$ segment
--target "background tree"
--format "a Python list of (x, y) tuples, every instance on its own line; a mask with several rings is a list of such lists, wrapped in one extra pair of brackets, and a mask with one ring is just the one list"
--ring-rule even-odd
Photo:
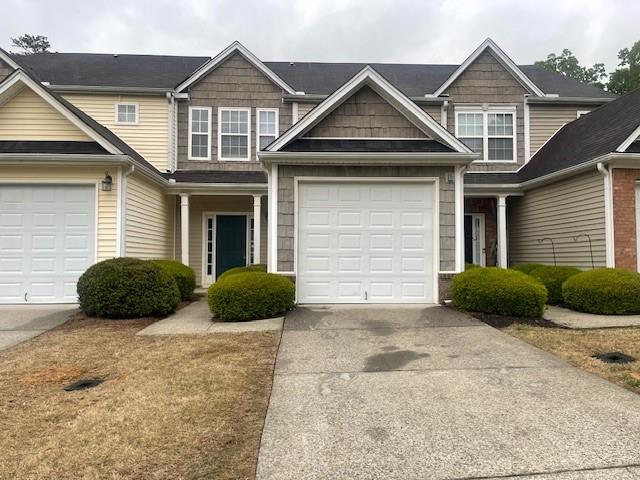
[(617, 94), (622, 94), (630, 92), (636, 89), (640, 88), (640, 41), (637, 41), (630, 49), (626, 48), (619, 51), (618, 56), (620, 62), (617, 69), (611, 73), (607, 89)]
[(21, 49), (22, 51), (13, 53), (25, 55), (48, 52), (51, 46), (47, 37), (42, 35), (36, 35), (24, 34), (16, 38), (11, 38), (12, 46)]
[(594, 85), (604, 89), (607, 76), (606, 71), (603, 63), (597, 63), (590, 67), (581, 66), (578, 60), (569, 49), (564, 49), (560, 55), (553, 53), (548, 55), (546, 60), (534, 62), (535, 64), (549, 70), (557, 72), (581, 82)]

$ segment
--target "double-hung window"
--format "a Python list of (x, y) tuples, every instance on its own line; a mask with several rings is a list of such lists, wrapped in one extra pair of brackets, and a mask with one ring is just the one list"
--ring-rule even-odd
[(138, 105), (133, 103), (116, 103), (116, 124), (138, 124)]
[(251, 148), (250, 135), (250, 108), (228, 108), (220, 107), (218, 113), (218, 160), (249, 160)]
[(259, 150), (263, 150), (278, 137), (278, 109), (256, 109), (256, 121), (257, 143)]
[(211, 158), (210, 153), (211, 144), (210, 140), (211, 122), (211, 107), (189, 107), (189, 146), (188, 144), (189, 153), (188, 158), (194, 160), (208, 160)]
[(481, 154), (479, 161), (502, 162), (511, 162), (516, 161), (516, 132), (515, 121), (516, 113), (515, 109), (495, 108), (490, 107), (486, 109), (457, 107), (456, 112), (456, 136), (475, 152)]

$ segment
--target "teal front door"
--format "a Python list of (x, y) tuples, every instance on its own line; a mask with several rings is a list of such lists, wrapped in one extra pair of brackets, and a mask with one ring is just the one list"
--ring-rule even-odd
[(247, 265), (247, 216), (241, 215), (216, 215), (216, 245), (215, 252), (216, 278), (227, 270), (235, 267)]

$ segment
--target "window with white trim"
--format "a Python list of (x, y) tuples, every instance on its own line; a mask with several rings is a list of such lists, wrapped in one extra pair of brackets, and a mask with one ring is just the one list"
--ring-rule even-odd
[(250, 140), (250, 108), (224, 108), (220, 107), (218, 114), (218, 156), (219, 160), (249, 160), (251, 147)]
[(131, 103), (116, 103), (116, 123), (121, 124), (138, 124), (138, 105)]
[(257, 143), (259, 150), (263, 150), (278, 137), (278, 109), (256, 109), (256, 121)]
[(475, 152), (481, 154), (480, 161), (511, 162), (516, 161), (516, 143), (515, 110), (468, 108), (456, 108), (456, 136)]
[(189, 107), (189, 159), (204, 160), (210, 159), (210, 141), (211, 119), (211, 107)]

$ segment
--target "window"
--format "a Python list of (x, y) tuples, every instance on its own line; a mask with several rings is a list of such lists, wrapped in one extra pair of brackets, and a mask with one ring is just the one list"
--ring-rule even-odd
[(246, 108), (220, 108), (218, 117), (219, 137), (218, 160), (249, 160), (250, 152), (251, 148), (250, 143), (250, 109)]
[(459, 109), (456, 113), (456, 136), (475, 152), (481, 154), (480, 161), (512, 162), (516, 160), (515, 135), (515, 108), (509, 111), (502, 108), (499, 110), (490, 108), (485, 110), (479, 108), (473, 109)]
[(278, 137), (278, 109), (258, 109), (256, 121), (257, 127), (256, 129), (257, 133), (257, 143), (259, 150), (263, 150)]
[(210, 137), (211, 111), (211, 107), (189, 107), (189, 143), (188, 147), (189, 151), (188, 159), (210, 159)]
[(121, 124), (138, 124), (138, 104), (118, 103), (116, 106), (116, 123)]
[(590, 110), (579, 110), (578, 109), (576, 118), (580, 118), (582, 116), (591, 112)]

